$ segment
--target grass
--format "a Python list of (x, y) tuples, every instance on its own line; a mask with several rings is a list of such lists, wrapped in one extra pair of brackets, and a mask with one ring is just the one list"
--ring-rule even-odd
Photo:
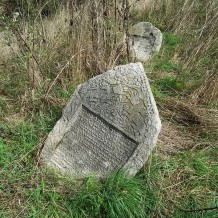
[(0, 164), (1, 168), (0, 175), (0, 184), (1, 196), (0, 213), (1, 217), (77, 217), (155, 217), (159, 216), (168, 217), (216, 217), (217, 210), (189, 212), (183, 210), (192, 210), (218, 206), (217, 194), (218, 186), (217, 182), (218, 178), (217, 147), (195, 148), (175, 155), (170, 157), (164, 157), (156, 150), (151, 158), (145, 166), (145, 170), (141, 170), (135, 178), (126, 179), (122, 173), (118, 173), (113, 175), (104, 181), (98, 181), (92, 176), (86, 180), (78, 182), (38, 166), (37, 157), (37, 152), (40, 146), (39, 143), (44, 135), (50, 131), (56, 118), (48, 117), (42, 117), (37, 122), (29, 121), (23, 121), (18, 124), (2, 128), (4, 132), (4, 136), (0, 142)]
[(97, 182), (91, 177), (88, 180), (81, 188), (80, 192), (69, 202), (72, 206), (73, 210), (77, 215), (74, 217), (115, 217), (146, 217), (146, 208), (149, 213), (149, 202), (148, 201), (148, 205), (145, 204), (146, 200), (146, 192), (143, 186), (143, 181), (138, 178), (132, 178), (126, 179), (123, 173), (116, 173), (110, 177), (105, 181), (101, 183)]
[[(134, 217), (209, 218), (216, 218), (218, 213), (218, 164), (217, 160), (218, 150), (217, 144), (218, 136), (216, 119), (217, 113), (217, 96), (214, 83), (216, 77), (217, 27), (216, 1), (161, 1), (157, 0), (144, 9), (138, 12), (131, 12), (130, 16), (124, 17), (129, 13), (127, 9), (116, 14), (112, 3), (106, 11), (96, 7), (92, 1), (86, 6), (80, 8), (73, 5), (65, 7), (57, 7), (61, 1), (56, 1), (32, 1), (32, 4), (24, 5), (17, 1), (10, 10), (0, 15), (0, 29), (9, 28), (18, 43), (18, 51), (9, 46), (9, 51), (6, 56), (0, 58), (0, 211), (0, 217), (7, 218), (20, 217), (24, 218), (49, 217), (96, 218)], [(105, 180), (100, 181), (91, 176), (85, 180), (78, 181), (41, 166), (39, 160), (39, 153), (41, 146), (47, 135), (61, 115), (61, 111), (66, 102), (78, 84), (99, 73), (118, 64), (126, 63), (128, 59), (124, 44), (120, 43), (127, 25), (139, 21), (150, 21), (163, 31), (163, 45), (161, 51), (153, 56), (152, 60), (144, 65), (148, 74), (161, 116), (163, 121), (167, 120), (177, 125), (182, 125), (182, 133), (189, 132), (198, 143), (172, 154), (162, 154), (159, 144), (142, 170), (133, 178), (126, 178), (122, 172), (116, 173)], [(17, 19), (11, 19), (15, 9), (19, 7), (19, 15)], [(198, 124), (191, 119), (198, 117), (202, 118)], [(97, 40), (106, 39), (99, 42), (99, 47), (95, 47)], [(10, 1), (4, 0), (4, 7)], [(168, 145), (164, 140), (161, 146)], [(178, 141), (175, 137), (173, 147)], [(29, 23), (23, 20), (29, 17)], [(96, 12), (100, 16), (96, 19)], [(77, 13), (81, 8), (81, 13)]]
[(38, 147), (36, 145), (39, 141), (40, 133), (50, 130), (47, 120), (41, 120), (34, 126), (28, 123), (21, 122), (16, 128), (10, 129), (12, 135), (6, 136), (0, 142), (0, 151), (1, 159), (0, 163), (1, 169), (1, 183), (0, 187), (1, 193), (1, 217), (70, 217), (98, 217), (104, 214), (110, 217), (135, 217), (139, 215), (139, 217), (144, 217), (144, 196), (142, 180), (132, 178), (126, 179), (123, 174), (117, 174), (112, 176), (107, 180), (101, 183), (96, 181), (91, 177), (79, 188), (76, 189), (75, 181), (69, 181), (70, 179), (63, 178), (43, 169), (39, 169), (36, 165), (37, 160), (35, 159)]
[(177, 70), (178, 70), (178, 65), (169, 61), (160, 61), (158, 62), (159, 61), (155, 62), (154, 66), (153, 66), (155, 70), (162, 70), (168, 72), (173, 72)]

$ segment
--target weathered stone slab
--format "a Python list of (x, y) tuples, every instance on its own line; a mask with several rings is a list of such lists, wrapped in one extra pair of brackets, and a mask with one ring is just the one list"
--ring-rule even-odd
[(141, 63), (132, 63), (127, 65), (119, 66), (105, 73), (98, 76), (79, 86), (71, 97), (63, 111), (63, 115), (49, 135), (46, 141), (41, 155), (43, 160), (47, 165), (69, 174), (76, 178), (83, 178), (94, 173), (97, 177), (105, 177), (114, 171), (122, 169), (127, 170), (127, 174), (131, 176), (135, 175), (145, 162), (156, 143), (161, 126), (160, 120), (156, 106), (148, 81)]
[(153, 52), (157, 52), (160, 50), (162, 42), (162, 35), (161, 31), (148, 22), (140, 22), (135, 25), (131, 27), (129, 31), (129, 36), (130, 34), (128, 41), (131, 57), (137, 61), (141, 61), (144, 62), (151, 58)]

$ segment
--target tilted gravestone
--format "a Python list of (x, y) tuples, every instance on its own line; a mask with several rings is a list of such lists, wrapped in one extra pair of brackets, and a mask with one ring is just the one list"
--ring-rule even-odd
[(146, 61), (151, 58), (152, 54), (159, 51), (161, 47), (162, 43), (162, 35), (161, 31), (148, 22), (140, 22), (130, 28), (129, 30), (129, 34), (128, 43), (131, 57), (137, 61), (142, 61), (142, 62)]
[(78, 87), (68, 102), (63, 111), (63, 115), (49, 135), (42, 150), (42, 160), (49, 166), (55, 168), (64, 173), (70, 174), (76, 178), (84, 178), (91, 174), (95, 174), (99, 178), (108, 176), (111, 173), (120, 169), (125, 170), (128, 176), (134, 176), (143, 165), (147, 159), (151, 151), (155, 146), (161, 126), (157, 108), (146, 76), (143, 67), (141, 63), (131, 63), (131, 64), (119, 66), (107, 72), (93, 78)]

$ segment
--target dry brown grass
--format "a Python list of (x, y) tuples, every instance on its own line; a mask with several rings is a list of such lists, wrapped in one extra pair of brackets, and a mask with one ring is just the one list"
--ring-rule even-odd
[[(117, 5), (109, 3), (109, 1), (90, 1), (80, 5), (73, 1), (69, 4), (65, 5), (54, 14), (44, 18), (40, 13), (34, 18), (34, 22), (31, 20), (21, 20), (11, 26), (12, 36), (16, 38), (18, 50), (16, 54), (12, 52), (7, 58), (7, 62), (21, 74), (23, 78), (19, 77), (20, 82), (19, 93), (13, 93), (16, 97), (14, 102), (23, 111), (31, 111), (39, 107), (39, 111), (49, 105), (60, 105), (60, 100), (56, 95), (55, 90), (58, 87), (65, 89), (76, 85), (93, 76), (101, 73), (121, 63), (125, 63), (127, 59), (125, 43), (123, 39), (124, 32), (126, 31), (128, 19), (128, 6), (127, 2), (123, 2), (121, 11), (119, 11)], [(11, 80), (16, 72), (8, 70), (0, 75), (4, 82), (6, 75), (11, 79), (6, 83), (16, 83), (16, 79)], [(1, 92), (6, 92), (3, 87)], [(9, 49), (13, 50), (12, 44)]]
[[(206, 146), (218, 146), (218, 110), (210, 110), (202, 106), (195, 105), (191, 102), (187, 101), (186, 102), (171, 98), (172, 99), (165, 99), (161, 100), (160, 107), (160, 113), (162, 117), (163, 125), (159, 140), (160, 144), (160, 151), (164, 154), (174, 154), (181, 151), (195, 147), (203, 148)], [(207, 138), (209, 135), (209, 139)]]
[(190, 96), (194, 103), (199, 104), (209, 104), (214, 102), (217, 106), (218, 104), (218, 75), (215, 73), (208, 78), (204, 81), (204, 83), (199, 86)]
[[(159, 145), (159, 150), (161, 154), (166, 155), (174, 155), (178, 153), (191, 148), (196, 144), (199, 139), (194, 137), (192, 133), (186, 131), (184, 127), (180, 124), (167, 120), (163, 117), (162, 118), (162, 127), (161, 132), (159, 136), (158, 142), (160, 146)], [(172, 118), (173, 120), (173, 116), (172, 114)]]
[(195, 1), (189, 0), (185, 1), (181, 0), (177, 0), (173, 1), (169, 0), (164, 1), (158, 0), (153, 1), (149, 1), (143, 10), (135, 14), (138, 18), (153, 22), (156, 26), (162, 30), (175, 35), (183, 39), (183, 45), (175, 51), (172, 61), (181, 65), (180, 72), (177, 73), (182, 75), (181, 71), (186, 72), (186, 84), (188, 84), (189, 92), (194, 92), (192, 96), (196, 102), (207, 104), (209, 104), (217, 102), (217, 79), (218, 43), (218, 1), (214, 0), (207, 1), (193, 0)]

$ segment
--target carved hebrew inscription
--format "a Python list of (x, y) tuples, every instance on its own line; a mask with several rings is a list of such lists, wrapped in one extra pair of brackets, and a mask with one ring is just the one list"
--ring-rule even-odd
[[(71, 128), (60, 143), (56, 152), (53, 156), (51, 160), (51, 165), (54, 165), (60, 169), (60, 170), (68, 172), (76, 175), (81, 174), (82, 177), (85, 174), (95, 172), (98, 174), (107, 174), (113, 170), (119, 169), (127, 162), (128, 158), (132, 155), (138, 144), (136, 141), (128, 137), (126, 134), (115, 128), (107, 122), (99, 117), (84, 106), (78, 118)], [(59, 158), (65, 156), (65, 159)]]

